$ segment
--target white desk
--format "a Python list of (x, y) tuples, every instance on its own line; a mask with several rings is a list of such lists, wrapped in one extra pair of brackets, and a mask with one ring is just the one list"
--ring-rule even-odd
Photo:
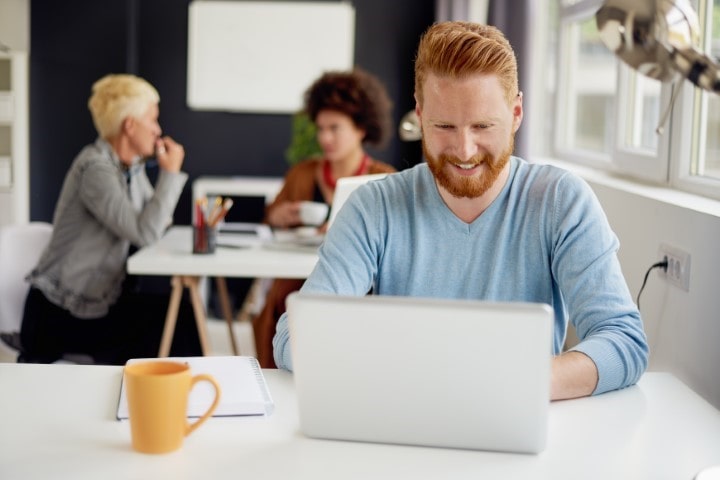
[(215, 253), (207, 255), (192, 254), (192, 231), (190, 226), (174, 226), (155, 244), (141, 249), (129, 258), (127, 264), (128, 273), (144, 275), (171, 275), (273, 278), (295, 278), (302, 279), (308, 276), (317, 262), (317, 254), (299, 251), (285, 251), (266, 249), (259, 246), (238, 249), (219, 247)]
[(720, 463), (720, 413), (670, 374), (648, 373), (636, 387), (591, 398), (559, 402), (551, 404), (548, 446), (542, 454), (528, 455), (306, 439), (300, 432), (291, 373), (274, 370), (264, 370), (277, 409), (270, 417), (214, 417), (187, 438), (179, 451), (163, 455), (140, 454), (131, 450), (129, 424), (114, 419), (122, 371), (121, 367), (62, 365), (0, 364), (0, 478), (11, 480), (38, 479), (141, 479), (164, 478), (193, 479), (276, 479), (283, 480), (362, 479), (478, 479), (689, 480), (703, 468)]
[(168, 356), (177, 318), (183, 287), (189, 289), (203, 352), (209, 354), (209, 347), (207, 336), (205, 308), (200, 295), (199, 282), (202, 277), (215, 277), (222, 302), (223, 313), (228, 324), (233, 351), (238, 353), (234, 336), (232, 332), (232, 315), (227, 297), (226, 277), (269, 278), (293, 278), (304, 279), (310, 274), (317, 261), (317, 254), (299, 251), (281, 251), (266, 249), (260, 246), (237, 249), (219, 247), (214, 254), (204, 255), (192, 254), (192, 231), (190, 226), (177, 226), (171, 228), (156, 244), (141, 249), (129, 258), (127, 264), (127, 273), (141, 275), (166, 275), (172, 277), (172, 291), (159, 353), (161, 357)]

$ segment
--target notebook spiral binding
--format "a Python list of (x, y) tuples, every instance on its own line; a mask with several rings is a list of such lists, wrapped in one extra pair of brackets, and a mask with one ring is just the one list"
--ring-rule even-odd
[(256, 379), (257, 383), (261, 388), (261, 392), (265, 401), (267, 410), (266, 414), (269, 415), (274, 411), (274, 402), (273, 402), (261, 369), (259, 363), (256, 358), (250, 356), (251, 360), (251, 366)]

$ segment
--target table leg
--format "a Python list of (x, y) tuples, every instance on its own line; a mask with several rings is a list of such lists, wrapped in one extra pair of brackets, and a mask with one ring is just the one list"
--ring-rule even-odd
[[(238, 311), (237, 318), (238, 323), (247, 322), (251, 329), (250, 339), (255, 340), (254, 329), (259, 328), (255, 323), (257, 314), (261, 311), (264, 304), (266, 295), (273, 280), (264, 278), (255, 278), (252, 283), (250, 289), (246, 295), (241, 307)], [(257, 352), (257, 345), (254, 345), (254, 348)]]
[(238, 313), (237, 318), (238, 322), (243, 322), (248, 321), (251, 325), (253, 322), (253, 318), (252, 311), (259, 311), (262, 307), (262, 305), (256, 307), (256, 302), (259, 298), (264, 299), (265, 296), (269, 287), (269, 283), (265, 283), (267, 279), (256, 278), (253, 281), (242, 305)]
[(158, 357), (168, 357), (170, 350), (178, 315), (179, 307), (183, 289), (183, 284), (182, 277), (178, 276), (173, 276), (171, 280), (172, 287), (169, 305), (164, 326)]
[(184, 284), (189, 290), (200, 341), (203, 355), (210, 355), (210, 348), (208, 338), (205, 309), (202, 300), (199, 290), (199, 277), (191, 276), (183, 276), (182, 279)]
[(228, 294), (227, 285), (224, 277), (215, 277), (216, 287), (217, 287), (221, 306), (227, 325), (232, 348), (234, 355), (239, 355), (239, 352), (234, 334), (232, 325), (233, 317)]

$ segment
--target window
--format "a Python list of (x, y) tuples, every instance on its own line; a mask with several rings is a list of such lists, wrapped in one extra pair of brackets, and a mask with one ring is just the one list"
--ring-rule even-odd
[(613, 117), (617, 63), (613, 55), (601, 42), (593, 18), (581, 14), (567, 17), (561, 20), (560, 42), (565, 47), (559, 56), (564, 60), (560, 74), (559, 91), (566, 94), (559, 97), (560, 127), (556, 133), (555, 145), (557, 149), (568, 154), (579, 153), (584, 157), (605, 158), (612, 151), (613, 135), (612, 122), (606, 120)]
[[(681, 77), (675, 82), (661, 82), (638, 73), (618, 59), (601, 41), (596, 24), (595, 14), (602, 5), (602, 0), (546, 0), (547, 8), (538, 7), (537, 12), (543, 11), (533, 36), (533, 61), (534, 95), (539, 97), (530, 108), (532, 151), (556, 158), (608, 170), (657, 184), (720, 199), (720, 94), (700, 89)], [(694, 3), (698, 16), (701, 42), (697, 47), (711, 58), (720, 58), (720, 0), (698, 0)], [(674, 104), (672, 97), (674, 90), (678, 94)]]
[[(690, 175), (703, 176), (720, 180), (720, 129), (720, 95), (696, 89), (694, 93), (693, 124), (694, 139), (693, 144), (694, 149), (690, 166)], [(708, 20), (705, 26), (708, 33), (704, 37), (708, 39), (704, 45), (705, 51), (709, 53), (710, 58), (720, 58), (720, 0), (715, 0), (710, 4), (703, 5), (704, 9), (709, 9), (713, 12), (705, 15)]]

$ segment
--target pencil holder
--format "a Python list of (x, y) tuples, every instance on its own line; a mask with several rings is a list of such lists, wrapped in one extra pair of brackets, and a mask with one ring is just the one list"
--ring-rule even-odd
[(217, 239), (217, 228), (211, 227), (206, 225), (202, 226), (193, 226), (193, 254), (210, 254), (215, 252)]

